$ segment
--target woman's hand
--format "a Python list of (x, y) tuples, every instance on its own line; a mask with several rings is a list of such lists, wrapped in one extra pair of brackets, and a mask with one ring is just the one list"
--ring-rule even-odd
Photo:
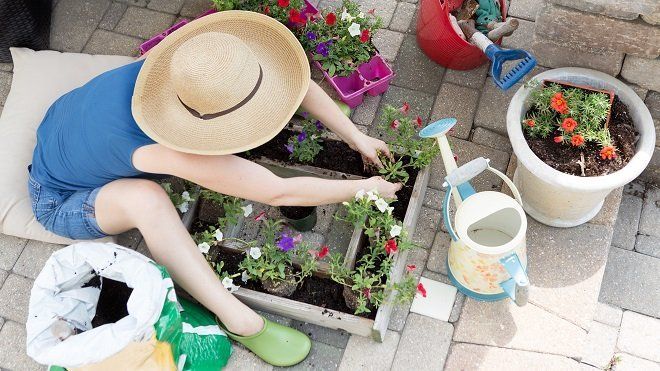
[(349, 144), (351, 148), (359, 152), (363, 157), (363, 158), (381, 168), (383, 167), (378, 155), (379, 153), (391, 158), (391, 155), (389, 149), (386, 143), (381, 140), (374, 138), (360, 132), (358, 132)]
[(377, 190), (380, 196), (386, 199), (396, 199), (396, 192), (402, 188), (402, 183), (392, 183), (387, 181), (379, 176), (375, 176), (365, 180), (369, 186), (365, 189), (366, 191), (373, 190)]

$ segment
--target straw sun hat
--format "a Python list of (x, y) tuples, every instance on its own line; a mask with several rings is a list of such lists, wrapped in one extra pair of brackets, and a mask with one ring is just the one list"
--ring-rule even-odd
[(183, 152), (210, 155), (230, 154), (249, 150), (270, 140), (286, 125), (297, 109), (307, 91), (310, 79), (309, 64), (303, 49), (293, 34), (283, 25), (273, 18), (257, 13), (242, 11), (224, 11), (200, 18), (184, 26), (166, 38), (149, 53), (138, 75), (132, 101), (133, 116), (141, 129), (151, 138), (162, 145)]

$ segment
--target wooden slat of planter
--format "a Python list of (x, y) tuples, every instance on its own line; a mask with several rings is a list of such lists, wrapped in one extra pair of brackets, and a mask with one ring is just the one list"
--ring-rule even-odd
[(345, 255), (344, 264), (345, 267), (351, 270), (354, 269), (356, 262), (356, 257), (358, 250), (362, 244), (364, 237), (363, 230), (360, 228), (355, 228), (352, 235), (351, 239), (349, 243), (349, 246)]
[[(410, 232), (412, 237), (414, 233), (418, 218), (420, 213), (430, 176), (430, 168), (428, 167), (418, 173), (409, 204), (403, 221), (404, 229)], [(394, 306), (394, 300), (397, 292), (393, 290), (378, 309), (374, 323), (372, 337), (377, 341), (382, 342), (387, 331)], [(403, 274), (406, 264), (409, 251), (406, 251), (398, 255), (395, 261), (390, 274), (390, 279), (394, 282), (399, 282)]]
[[(277, 175), (286, 178), (296, 176), (315, 176), (328, 179), (337, 179), (344, 180), (349, 179), (354, 180), (365, 179), (361, 176), (315, 167), (310, 165), (293, 164), (286, 164), (263, 157), (254, 161), (267, 168)], [(282, 169), (290, 170), (288, 171), (282, 171)]]
[(241, 288), (233, 294), (240, 300), (251, 308), (261, 310), (280, 315), (297, 320), (333, 329), (339, 329), (362, 336), (370, 336), (374, 325), (373, 320), (317, 306), (247, 289)]

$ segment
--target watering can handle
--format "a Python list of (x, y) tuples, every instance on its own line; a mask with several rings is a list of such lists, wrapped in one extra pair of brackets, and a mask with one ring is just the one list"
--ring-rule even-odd
[(480, 174), (485, 170), (489, 170), (501, 178), (509, 188), (517, 201), (522, 207), (522, 200), (519, 192), (512, 181), (504, 174), (498, 170), (490, 167), (489, 163), (490, 159), (479, 157), (465, 164), (453, 171), (446, 177), (443, 186), (447, 187), (442, 208), (444, 223), (448, 232), (453, 240), (457, 242), (458, 238), (451, 224), (449, 216), (449, 204), (452, 192), (452, 188), (457, 187), (469, 181)]

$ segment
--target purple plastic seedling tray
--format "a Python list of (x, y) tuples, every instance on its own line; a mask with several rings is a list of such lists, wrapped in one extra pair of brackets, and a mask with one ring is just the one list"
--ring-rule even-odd
[(188, 20), (184, 19), (169, 28), (161, 33), (152, 37), (152, 38), (141, 44), (139, 49), (140, 55), (144, 54), (163, 40), (167, 36), (176, 30), (180, 28), (189, 22)]

